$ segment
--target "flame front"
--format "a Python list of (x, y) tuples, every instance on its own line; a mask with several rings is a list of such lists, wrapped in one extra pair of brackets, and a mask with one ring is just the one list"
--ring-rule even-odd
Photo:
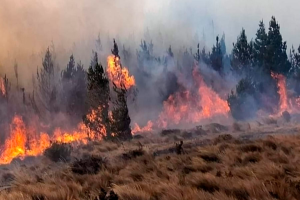
[(196, 123), (201, 121), (201, 120), (210, 118), (214, 116), (218, 116), (222, 115), (227, 117), (230, 110), (229, 106), (226, 100), (221, 99), (217, 93), (207, 86), (203, 79), (198, 70), (194, 69), (193, 74), (194, 84), (197, 89), (197, 91), (193, 94), (189, 91), (178, 92), (171, 96), (164, 102), (163, 106), (163, 110), (159, 117), (158, 124), (161, 127), (165, 128), (170, 125), (177, 125), (183, 123)]
[(119, 87), (123, 84), (124, 85), (126, 89), (128, 89), (135, 85), (135, 81), (134, 77), (129, 75), (129, 72), (127, 68), (121, 66), (119, 57), (116, 57), (112, 55), (109, 55), (107, 59), (108, 66), (107, 71), (108, 77), (111, 81), (115, 83), (117, 87)]
[(79, 124), (77, 130), (72, 132), (68, 132), (64, 131), (59, 128), (56, 129), (52, 137), (49, 136), (49, 134), (43, 132), (39, 133), (34, 128), (30, 127), (26, 127), (26, 126), (21, 116), (14, 116), (14, 117), (10, 126), (10, 135), (5, 141), (4, 145), (1, 152), (0, 160), (0, 164), (7, 164), (11, 162), (14, 158), (18, 157), (22, 159), (26, 156), (36, 156), (42, 154), (46, 148), (50, 147), (51, 141), (56, 142), (67, 143), (78, 142), (86, 144), (88, 140), (88, 130), (84, 124), (82, 123)]
[(146, 125), (146, 126), (141, 128), (137, 123), (135, 123), (134, 128), (132, 130), (132, 134), (135, 134), (139, 132), (147, 132), (152, 131), (153, 126), (153, 122), (152, 121), (148, 121)]
[(280, 114), (285, 111), (290, 111), (291, 109), (291, 105), (288, 104), (287, 90), (286, 87), (286, 79), (282, 74), (278, 74), (271, 72), (272, 79), (273, 78), (277, 80), (278, 92), (280, 98), (279, 101), (279, 111), (278, 113)]

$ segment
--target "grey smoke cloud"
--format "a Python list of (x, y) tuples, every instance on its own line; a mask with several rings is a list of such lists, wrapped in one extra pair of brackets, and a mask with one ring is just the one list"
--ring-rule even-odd
[[(297, 36), (300, 28), (294, 24), (300, 20), (298, 9), (300, 2), (296, 0), (283, 1), (279, 0), (254, 0), (250, 1), (238, 0), (128, 0), (20, 0), (1, 0), (0, 7), (0, 56), (1, 72), (10, 73), (13, 69), (13, 63), (15, 59), (19, 62), (20, 70), (26, 68), (26, 72), (35, 70), (42, 57), (42, 52), (53, 42), (59, 59), (63, 60), (62, 64), (66, 63), (70, 53), (74, 53), (76, 58), (82, 60), (86, 66), (89, 62), (91, 52), (95, 47), (95, 40), (100, 32), (103, 39), (116, 37), (127, 45), (137, 48), (138, 41), (145, 37), (144, 32), (148, 26), (150, 38), (156, 42), (155, 51), (163, 53), (170, 44), (175, 48), (184, 46), (188, 47), (199, 41), (209, 47), (213, 44), (216, 35), (225, 32), (226, 36), (227, 49), (230, 50), (243, 26), (246, 30), (249, 39), (254, 38), (259, 20), (264, 19), (266, 25), (273, 14), (281, 24), (283, 38), (288, 41), (288, 47), (297, 46), (300, 42)], [(105, 48), (105, 52), (109, 53), (108, 44)]]

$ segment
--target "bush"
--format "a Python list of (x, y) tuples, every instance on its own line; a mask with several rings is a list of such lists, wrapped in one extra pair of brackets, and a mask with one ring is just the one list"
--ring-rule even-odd
[(101, 169), (105, 168), (107, 164), (106, 160), (100, 157), (96, 156), (88, 156), (88, 157), (78, 160), (73, 163), (72, 162), (71, 168), (72, 172), (78, 174), (82, 175), (85, 174), (97, 174)]
[(291, 116), (289, 112), (288, 111), (284, 111), (282, 114), (283, 119), (287, 122), (290, 122), (291, 118)]
[(70, 161), (71, 157), (71, 153), (72, 149), (70, 144), (54, 142), (51, 146), (44, 151), (44, 156), (50, 159), (51, 161), (56, 162), (63, 161), (61, 162), (66, 162)]
[(142, 156), (146, 153), (145, 152), (141, 146), (140, 148), (132, 150), (126, 153), (122, 153), (124, 154), (122, 156), (124, 160), (129, 160), (137, 157)]
[(228, 97), (227, 101), (229, 105), (231, 113), (233, 118), (237, 120), (246, 120), (255, 117), (257, 109), (257, 105), (258, 105), (256, 96), (254, 84), (249, 80), (247, 79), (242, 79), (238, 84), (236, 87), (236, 91), (234, 92), (232, 91), (230, 95)]

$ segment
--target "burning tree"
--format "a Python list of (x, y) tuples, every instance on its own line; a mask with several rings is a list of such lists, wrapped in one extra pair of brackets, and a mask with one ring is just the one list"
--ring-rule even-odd
[[(112, 110), (111, 125), (111, 130), (115, 137), (119, 139), (124, 140), (131, 139), (132, 137), (130, 125), (131, 121), (127, 105), (127, 90), (126, 86), (124, 82), (126, 79), (125, 80), (121, 77), (119, 77), (118, 86), (114, 81), (113, 84), (113, 89), (116, 94), (116, 100), (113, 102), (114, 106)], [(122, 67), (120, 62), (120, 58), (119, 54), (118, 47), (115, 41), (114, 42), (114, 49), (113, 47), (112, 53), (114, 56), (114, 62), (117, 69), (117, 65), (119, 65)]]
[(88, 102), (92, 115), (88, 115), (84, 116), (84, 122), (89, 129), (97, 134), (102, 134), (97, 137), (103, 137), (104, 131), (106, 132), (106, 137), (110, 138), (109, 119), (108, 112), (109, 114), (109, 104), (110, 96), (109, 81), (106, 75), (102, 65), (98, 63), (98, 56), (95, 52), (93, 58), (87, 74), (88, 78)]

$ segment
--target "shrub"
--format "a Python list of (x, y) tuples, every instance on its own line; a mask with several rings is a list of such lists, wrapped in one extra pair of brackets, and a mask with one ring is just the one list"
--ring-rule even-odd
[(76, 160), (73, 164), (72, 162), (71, 168), (72, 172), (78, 174), (82, 175), (85, 174), (97, 174), (101, 169), (105, 168), (107, 164), (106, 160), (98, 156), (88, 156), (88, 157), (78, 160)]
[(142, 156), (146, 153), (145, 152), (141, 146), (140, 148), (132, 150), (126, 153), (123, 153), (122, 157), (124, 158), (122, 159), (128, 160), (141, 156)]
[(70, 161), (71, 157), (71, 153), (72, 149), (70, 144), (55, 142), (51, 144), (51, 146), (44, 151), (44, 156), (50, 159), (51, 161), (56, 162), (63, 161), (61, 162), (66, 162)]
[(215, 145), (219, 143), (233, 141), (234, 139), (232, 135), (228, 134), (224, 134), (220, 135), (216, 138), (215, 138), (213, 143), (215, 144)]
[(257, 101), (254, 84), (249, 80), (247, 79), (241, 79), (236, 87), (236, 92), (232, 91), (230, 95), (228, 97), (227, 101), (229, 105), (231, 113), (234, 119), (239, 120), (246, 120), (255, 117), (257, 109)]
[(216, 163), (220, 162), (220, 158), (214, 153), (206, 152), (208, 153), (202, 153), (201, 152), (200, 157), (207, 162), (218, 162)]
[(291, 116), (289, 112), (288, 111), (284, 111), (282, 114), (283, 119), (287, 122), (290, 122), (291, 118)]

